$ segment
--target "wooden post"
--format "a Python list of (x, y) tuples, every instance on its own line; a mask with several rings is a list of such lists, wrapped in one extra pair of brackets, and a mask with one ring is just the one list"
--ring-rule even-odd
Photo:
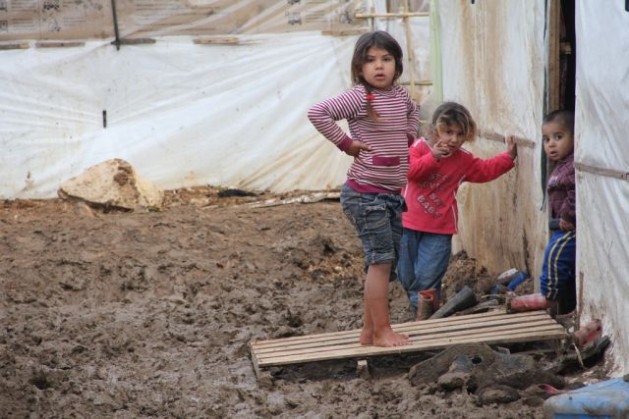
[(370, 378), (370, 373), (368, 363), (369, 362), (365, 359), (359, 359), (357, 362), (357, 368), (356, 372), (357, 376), (361, 378), (366, 380)]
[(560, 0), (552, 0), (549, 4), (548, 19), (548, 37), (549, 47), (548, 51), (549, 55), (548, 60), (549, 64), (548, 73), (548, 107), (547, 112), (557, 109), (561, 106), (560, 99), (561, 84), (560, 51), (561, 14), (561, 9)]
[(408, 60), (408, 65), (410, 73), (410, 94), (413, 99), (415, 99), (415, 57), (412, 39), (412, 33), (408, 13), (409, 15), (409, 0), (403, 0), (404, 15), (403, 17), (405, 32), (407, 50)]
[(584, 275), (582, 271), (579, 272), (579, 277), (577, 307), (577, 316), (575, 324), (575, 330), (579, 330), (581, 323), (581, 318), (583, 311), (583, 293), (584, 279)]

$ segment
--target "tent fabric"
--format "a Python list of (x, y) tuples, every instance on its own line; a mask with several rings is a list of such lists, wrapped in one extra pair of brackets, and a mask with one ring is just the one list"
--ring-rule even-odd
[[(481, 129), (479, 139), (469, 147), (476, 155), (487, 157), (505, 148), (482, 133), (514, 134), (532, 141), (534, 147), (520, 146), (517, 168), (505, 177), (485, 185), (467, 185), (459, 190), (461, 220), (460, 231), (455, 241), (455, 250), (464, 249), (492, 271), (516, 267), (538, 278), (547, 237), (547, 211), (542, 187), (543, 149), (539, 132), (546, 107), (546, 84), (549, 48), (547, 18), (549, 5), (542, 0), (527, 2), (437, 2), (441, 40), (443, 99), (460, 101), (470, 109)], [(576, 15), (577, 86), (576, 95), (575, 161), (577, 165), (578, 232), (577, 237), (577, 282), (580, 298), (581, 322), (597, 317), (603, 321), (604, 333), (612, 339), (611, 352), (615, 371), (629, 371), (629, 277), (626, 273), (629, 265), (629, 245), (625, 237), (629, 227), (629, 152), (625, 139), (629, 126), (629, 69), (623, 63), (629, 62), (629, 15), (622, 2), (614, 2), (612, 7), (601, 7), (595, 2), (577, 2)]]
[(93, 165), (112, 158), (121, 158), (131, 163), (140, 174), (164, 189), (206, 184), (266, 190), (324, 189), (338, 186), (343, 180), (349, 160), (323, 140), (306, 119), (307, 108), (314, 102), (341, 91), (349, 85), (349, 60), (356, 37), (327, 37), (317, 33), (300, 33), (289, 36), (257, 35), (243, 37), (239, 46), (196, 45), (184, 37), (160, 40), (160, 45), (125, 46), (118, 51), (107, 42), (87, 42), (84, 47), (1, 51), (4, 66), (0, 70), (0, 84), (7, 87), (0, 91), (0, 140), (3, 150), (1, 159), (5, 174), (0, 185), (0, 196), (7, 198), (45, 198), (54, 196), (60, 183)]
[(612, 2), (604, 8), (592, 1), (576, 3), (577, 66), (576, 103), (576, 140), (575, 163), (587, 166), (590, 170), (577, 170), (578, 225), (577, 260), (585, 317), (602, 319), (605, 333), (610, 336), (615, 363), (619, 371), (629, 371), (629, 274), (629, 243), (626, 238), (629, 227), (629, 175), (624, 178), (604, 175), (610, 173), (629, 174), (629, 149), (626, 145), (629, 128), (629, 55), (629, 11), (625, 10), (623, 2)]
[[(286, 13), (299, 13), (322, 28), (348, 25), (361, 30), (335, 36), (319, 31), (272, 33), (247, 33), (241, 28), (229, 36), (230, 43), (194, 43), (201, 38), (190, 36), (162, 36), (147, 44), (126, 44), (117, 49), (111, 40), (87, 40), (72, 47), (38, 47), (37, 42), (26, 42), (28, 49), (1, 49), (0, 83), (7, 88), (0, 89), (0, 139), (4, 152), (0, 157), (6, 174), (0, 183), (0, 198), (53, 198), (61, 182), (102, 161), (117, 158), (129, 161), (139, 174), (164, 189), (203, 185), (283, 192), (293, 190), (322, 190), (340, 187), (352, 159), (341, 153), (318, 133), (305, 117), (309, 106), (349, 88), (351, 55), (358, 35), (367, 30), (366, 20), (351, 19), (350, 9), (367, 6), (365, 1), (335, 2), (267, 2), (266, 23), (284, 20)], [(428, 19), (412, 18), (410, 27), (418, 79), (428, 77)], [(240, 2), (211, 2), (216, 13), (231, 22), (251, 22), (243, 16), (248, 6), (260, 5), (259, 0), (245, 0)], [(405, 34), (400, 21), (376, 20), (375, 25), (393, 32), (406, 49)], [(121, 16), (134, 10), (128, 1), (117, 1)], [(72, 17), (72, 11), (65, 2), (58, 12)], [(84, 12), (87, 20), (97, 8), (98, 0)], [(147, 0), (142, 4), (160, 7), (166, 3)], [(172, 13), (179, 13), (181, 4), (175, 1)], [(96, 27), (104, 18), (100, 14), (94, 17)], [(370, 2), (381, 10), (385, 1)], [(20, 2), (9, 2), (9, 9), (16, 13), (14, 6)], [(206, 2), (199, 0), (194, 7), (206, 7)], [(408, 70), (401, 80), (408, 85)], [(245, 27), (265, 27), (242, 23)], [(249, 19), (261, 19), (254, 14)], [(67, 34), (71, 40), (77, 34)]]
[(364, 5), (364, 0), (347, 0), (342, 2), (287, 0), (85, 0), (66, 1), (54, 0), (27, 1), (23, 0), (1, 0), (0, 5), (0, 41), (29, 39), (44, 40), (70, 40), (103, 39), (115, 37), (116, 29), (122, 38), (133, 39), (152, 37), (192, 35), (203, 36), (280, 33), (329, 30), (336, 31), (352, 29), (364, 25), (363, 21), (354, 19), (355, 11)]
[(455, 251), (464, 249), (484, 266), (496, 272), (515, 267), (536, 277), (541, 269), (541, 257), (546, 241), (547, 233), (543, 191), (541, 187), (542, 165), (542, 149), (539, 133), (544, 110), (545, 46), (545, 0), (524, 2), (483, 1), (474, 3), (438, 2), (441, 33), (443, 100), (460, 102), (469, 109), (481, 132), (476, 142), (464, 146), (478, 156), (486, 158), (506, 150), (505, 144), (496, 141), (484, 133), (496, 133), (501, 136), (512, 134), (530, 141), (534, 147), (519, 145), (517, 168), (489, 184), (463, 184), (458, 195), (460, 214), (459, 233), (453, 242)]

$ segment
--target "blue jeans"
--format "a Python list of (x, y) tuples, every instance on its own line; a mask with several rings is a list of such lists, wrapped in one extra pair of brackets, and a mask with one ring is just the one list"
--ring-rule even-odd
[(440, 298), (442, 280), (447, 270), (451, 253), (451, 247), (452, 235), (428, 233), (404, 228), (401, 239), (400, 256), (397, 269), (400, 282), (406, 291), (411, 305), (416, 310), (418, 306), (418, 292), (434, 288)]
[(342, 186), (340, 199), (343, 212), (354, 226), (362, 243), (365, 257), (364, 262), (366, 272), (370, 264), (378, 264), (391, 263), (391, 273), (390, 280), (396, 279), (395, 268), (398, 260), (400, 239), (402, 227), (401, 214), (406, 208), (403, 197), (399, 194), (373, 193), (358, 193), (346, 185)]
[(549, 300), (558, 301), (563, 308), (562, 313), (572, 310), (576, 304), (576, 232), (572, 231), (566, 232), (557, 229), (552, 235), (546, 247), (543, 261), (543, 265), (540, 280), (540, 292)]

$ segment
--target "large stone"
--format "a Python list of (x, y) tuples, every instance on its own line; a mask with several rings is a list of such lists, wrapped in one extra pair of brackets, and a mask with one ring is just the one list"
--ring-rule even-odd
[(88, 168), (85, 172), (62, 183), (57, 195), (64, 199), (78, 199), (93, 205), (131, 210), (158, 208), (162, 206), (164, 192), (148, 181), (139, 177), (131, 165), (122, 159), (112, 159)]

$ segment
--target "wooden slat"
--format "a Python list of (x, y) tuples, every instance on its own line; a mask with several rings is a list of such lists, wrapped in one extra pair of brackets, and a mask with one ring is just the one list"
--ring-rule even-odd
[(241, 43), (239, 37), (212, 37), (208, 38), (199, 38), (193, 39), (193, 44), (204, 45), (236, 45)]
[[(479, 130), (479, 136), (488, 140), (500, 142), (505, 144), (506, 139), (504, 135), (497, 133), (493, 131), (483, 130)], [(514, 140), (517, 146), (524, 146), (530, 148), (535, 148), (536, 146), (535, 141), (526, 138), (514, 136)]]
[(347, 29), (325, 30), (321, 31), (322, 35), (329, 36), (354, 36), (369, 32), (369, 28), (353, 28), (351, 29)]
[[(513, 323), (509, 323), (490, 325), (484, 325), (481, 327), (472, 328), (464, 326), (444, 327), (428, 331), (406, 330), (395, 329), (398, 331), (407, 334), (411, 340), (433, 339), (437, 332), (439, 337), (455, 337), (471, 335), (478, 335), (487, 332), (502, 331), (512, 333), (516, 331), (528, 330), (540, 327), (562, 328), (562, 325), (550, 325), (546, 322), (529, 322), (522, 324)], [(353, 337), (345, 337), (341, 339), (331, 338), (327, 341), (323, 341), (296, 343), (285, 346), (260, 346), (257, 351), (258, 355), (276, 353), (274, 352), (300, 351), (304, 353), (308, 351), (314, 351), (318, 348), (328, 348), (334, 345), (335, 347), (348, 346), (353, 346), (357, 344), (358, 336)]]
[(503, 311), (406, 323), (392, 326), (395, 331), (407, 334), (410, 340), (410, 345), (398, 347), (361, 346), (358, 342), (360, 330), (356, 330), (328, 333), (261, 341), (255, 341), (250, 344), (252, 359), (256, 373), (264, 367), (337, 359), (409, 353), (437, 349), (457, 344), (468, 343), (484, 343), (491, 344), (562, 339), (567, 336), (565, 329), (544, 311), (507, 314)]
[[(492, 312), (468, 315), (464, 316), (435, 319), (418, 322), (415, 321), (393, 325), (393, 329), (398, 332), (406, 332), (410, 329), (414, 330), (433, 329), (446, 325), (451, 326), (460, 324), (463, 325), (479, 325), (479, 321), (486, 322), (494, 319), (505, 320), (506, 312), (501, 310)], [(330, 338), (347, 336), (359, 338), (360, 329), (346, 331), (333, 332), (268, 340), (255, 342), (256, 346), (276, 345), (283, 346), (295, 342), (303, 342), (326, 341)], [(549, 318), (548, 314), (543, 311), (528, 312), (509, 314), (508, 319), (517, 319), (523, 321), (526, 319), (537, 319), (541, 318), (545, 319)]]
[(0, 50), (4, 50), (23, 49), (27, 49), (30, 47), (29, 43), (23, 42), (25, 43), (18, 43), (0, 44)]
[(430, 17), (430, 12), (403, 12), (401, 13), (357, 13), (353, 16), (357, 19), (385, 18), (389, 19), (415, 17)]
[(39, 41), (34, 44), (38, 48), (66, 48), (81, 47), (85, 46), (85, 42), (75, 41)]

